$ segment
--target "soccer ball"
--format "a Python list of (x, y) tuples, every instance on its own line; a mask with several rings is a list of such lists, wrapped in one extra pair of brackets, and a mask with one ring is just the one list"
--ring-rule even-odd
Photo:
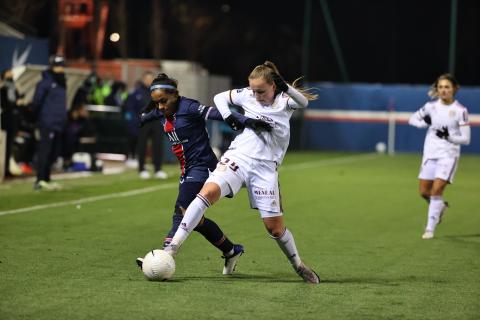
[(378, 142), (375, 147), (376, 151), (380, 154), (384, 154), (385, 153), (387, 149), (387, 145), (383, 142)]
[(175, 262), (172, 256), (163, 250), (155, 249), (147, 253), (143, 259), (142, 270), (145, 276), (148, 280), (155, 281), (163, 281), (167, 280), (171, 278), (175, 271)]

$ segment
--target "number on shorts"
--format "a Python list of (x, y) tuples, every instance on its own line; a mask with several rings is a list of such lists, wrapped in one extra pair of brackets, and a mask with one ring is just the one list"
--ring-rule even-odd
[[(229, 164), (229, 168), (234, 171), (234, 172), (238, 170), (240, 168), (234, 163), (236, 162), (232, 162)], [(224, 158), (223, 162), (220, 163), (227, 165), (230, 161), (230, 159), (226, 158)]]

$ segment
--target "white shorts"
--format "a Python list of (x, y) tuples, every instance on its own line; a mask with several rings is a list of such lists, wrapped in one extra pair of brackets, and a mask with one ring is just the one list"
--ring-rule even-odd
[(440, 179), (453, 183), (454, 176), (456, 172), (458, 165), (458, 158), (453, 158), (427, 159), (423, 160), (418, 178), (424, 180), (431, 180)]
[(221, 196), (223, 197), (228, 195), (233, 196), (243, 187), (247, 187), (251, 208), (259, 210), (262, 218), (273, 217), (282, 215), (281, 197), (279, 188), (277, 166), (275, 162), (255, 159), (250, 158), (241, 154), (236, 154), (227, 151), (222, 157), (216, 168), (210, 175), (206, 182), (213, 182), (220, 186), (221, 190)]

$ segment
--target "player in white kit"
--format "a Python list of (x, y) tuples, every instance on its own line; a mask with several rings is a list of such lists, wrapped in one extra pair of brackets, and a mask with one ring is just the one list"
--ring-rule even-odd
[[(295, 271), (308, 283), (319, 283), (320, 279), (317, 274), (303, 263), (300, 257), (292, 233), (284, 226), (277, 170), (283, 159), (289, 143), (290, 131), (289, 120), (296, 109), (306, 107), (309, 99), (317, 98), (307, 92), (289, 85), (281, 78), (275, 65), (268, 61), (256, 67), (249, 76), (249, 88), (228, 91), (215, 95), (214, 101), (223, 118), (228, 118), (231, 113), (228, 104), (234, 104), (243, 108), (247, 117), (262, 120), (271, 125), (271, 131), (263, 131), (247, 128), (235, 138), (214, 171), (207, 180), (201, 191), (188, 207), (178, 230), (172, 240), (171, 246), (164, 249), (175, 255), (178, 249), (199, 222), (207, 208), (223, 197), (235, 195), (242, 187), (247, 187), (251, 207), (258, 210), (269, 234), (278, 244), (291, 263)], [(224, 274), (231, 274), (231, 270), (224, 270)]]
[(447, 184), (452, 183), (457, 168), (460, 155), (460, 145), (468, 145), (470, 141), (470, 129), (467, 109), (454, 98), (459, 88), (457, 80), (451, 74), (443, 74), (433, 84), (429, 94), (433, 98), (438, 98), (427, 103), (410, 117), (409, 124), (419, 128), (428, 128), (425, 140), (422, 161), (419, 176), (419, 193), (429, 203), (427, 224), (422, 239), (432, 239), (437, 225), (441, 222), (442, 217), (449, 204), (443, 200), (443, 194)]

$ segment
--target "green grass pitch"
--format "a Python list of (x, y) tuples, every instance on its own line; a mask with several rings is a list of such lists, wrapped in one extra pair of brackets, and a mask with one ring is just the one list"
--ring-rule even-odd
[[(198, 234), (193, 234), (184, 245), (176, 259), (177, 270), (172, 280), (167, 282), (147, 282), (133, 261), (151, 249), (159, 247), (169, 226), (177, 189), (178, 167), (170, 164), (166, 168), (173, 177), (165, 181), (141, 181), (133, 171), (118, 175), (95, 175), (91, 177), (61, 181), (66, 189), (56, 192), (34, 192), (31, 183), (7, 183), (0, 186), (0, 319), (326, 319), (480, 319), (480, 156), (462, 155), (454, 185), (447, 187), (445, 198), (452, 204), (432, 240), (420, 240), (426, 219), (427, 204), (418, 196), (416, 178), (420, 161), (419, 154), (402, 154), (392, 157), (372, 154), (324, 153), (289, 153), (279, 171), (286, 225), (293, 233), (302, 258), (320, 274), (321, 285), (307, 285), (296, 275), (276, 244), (266, 233), (257, 212), (250, 209), (245, 189), (235, 199), (224, 199), (207, 211), (207, 216), (215, 220), (233, 241), (244, 245), (246, 252), (239, 261), (235, 275), (228, 278), (221, 275), (223, 261), (220, 253)], [(34, 206), (31, 210), (11, 212), (16, 209)]]

